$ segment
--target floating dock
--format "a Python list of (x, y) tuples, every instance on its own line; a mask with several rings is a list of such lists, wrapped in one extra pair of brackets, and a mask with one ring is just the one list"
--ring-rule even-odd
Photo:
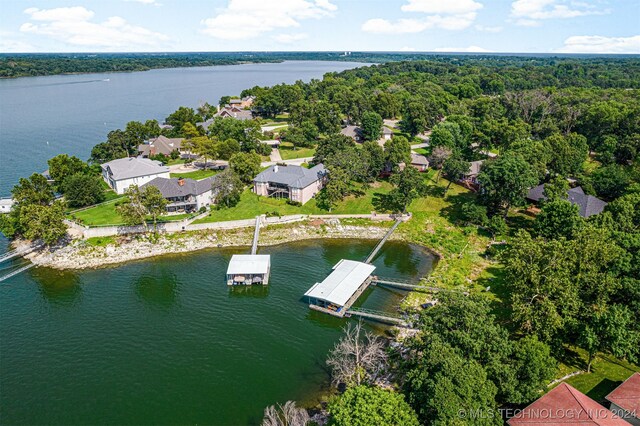
[(261, 216), (257, 216), (256, 220), (251, 250), (251, 254), (247, 255), (234, 255), (230, 261), (226, 275), (227, 285), (252, 285), (254, 284), (267, 285), (269, 281), (270, 269), (270, 255), (257, 255), (259, 233), (261, 222)]
[(371, 281), (371, 274), (375, 270), (375, 266), (366, 263), (343, 259), (333, 267), (333, 272), (323, 281), (312, 286), (304, 295), (310, 304), (310, 308), (324, 312), (336, 316), (343, 317), (346, 312), (357, 299), (366, 289), (369, 285)]

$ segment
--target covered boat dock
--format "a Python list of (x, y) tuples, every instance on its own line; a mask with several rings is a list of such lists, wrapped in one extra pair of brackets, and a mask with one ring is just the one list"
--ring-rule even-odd
[(226, 276), (228, 285), (247, 285), (258, 284), (267, 285), (269, 280), (270, 268), (270, 255), (233, 255), (229, 263)]
[(333, 267), (333, 272), (323, 281), (312, 286), (304, 295), (308, 300), (310, 308), (337, 316), (342, 317), (351, 306), (368, 286), (371, 281), (371, 275), (376, 268), (372, 265), (367, 263), (343, 259)]

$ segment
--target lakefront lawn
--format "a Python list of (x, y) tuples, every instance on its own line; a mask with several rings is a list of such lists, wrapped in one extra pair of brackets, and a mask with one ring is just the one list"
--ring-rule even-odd
[(279, 151), (283, 160), (288, 160), (300, 158), (314, 157), (316, 151), (315, 147), (311, 148), (300, 148), (294, 149), (293, 144), (289, 142), (283, 142), (280, 146)]

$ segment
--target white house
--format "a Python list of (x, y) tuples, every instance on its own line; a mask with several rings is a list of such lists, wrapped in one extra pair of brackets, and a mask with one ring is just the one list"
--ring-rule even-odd
[(15, 203), (15, 201), (11, 198), (0, 198), (0, 213), (9, 213)]
[(113, 160), (101, 165), (103, 178), (108, 185), (118, 194), (123, 194), (127, 188), (132, 185), (141, 186), (158, 177), (169, 178), (169, 167), (165, 166), (160, 162), (144, 158), (138, 158), (132, 157)]

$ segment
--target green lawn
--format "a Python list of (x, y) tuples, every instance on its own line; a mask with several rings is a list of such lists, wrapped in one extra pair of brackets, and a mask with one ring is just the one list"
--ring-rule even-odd
[(183, 164), (187, 161), (186, 160), (181, 158), (176, 158), (178, 159), (169, 159), (165, 164), (165, 165), (170, 166), (170, 165)]
[(211, 170), (207, 169), (207, 170), (201, 169), (203, 170), (198, 170), (193, 172), (181, 173), (170, 173), (170, 178), (180, 178), (178, 177), (188, 178), (196, 180), (200, 180), (205, 178), (210, 177), (220, 172), (217, 170)]
[[(116, 212), (117, 200), (111, 201), (88, 209), (71, 213), (71, 217), (76, 219), (88, 226), (115, 225), (122, 225), (124, 222), (122, 217)], [(163, 216), (157, 219), (161, 222), (182, 220), (194, 215), (192, 214), (177, 214), (179, 215)], [(121, 199), (123, 196), (119, 196)]]
[(300, 148), (294, 149), (293, 144), (289, 142), (283, 142), (280, 146), (279, 150), (283, 160), (289, 160), (293, 159), (302, 158), (313, 157), (315, 154), (315, 148)]
[[(316, 204), (315, 199), (311, 200), (303, 206), (293, 206), (286, 203), (286, 200), (280, 199), (275, 199), (256, 195), (248, 189), (242, 194), (239, 204), (232, 208), (212, 210), (209, 216), (198, 220), (194, 223), (201, 223), (236, 220), (252, 218), (262, 214), (277, 215), (314, 214), (329, 214), (328, 211), (320, 209)], [(386, 182), (381, 182), (374, 187), (370, 188), (361, 197), (350, 196), (338, 204), (331, 212), (333, 214), (367, 214), (374, 210), (372, 203), (375, 194), (385, 194), (391, 189), (391, 185)]]
[(430, 155), (430, 151), (426, 148), (415, 148), (417, 149), (413, 149), (413, 150), (415, 153), (427, 156)]

